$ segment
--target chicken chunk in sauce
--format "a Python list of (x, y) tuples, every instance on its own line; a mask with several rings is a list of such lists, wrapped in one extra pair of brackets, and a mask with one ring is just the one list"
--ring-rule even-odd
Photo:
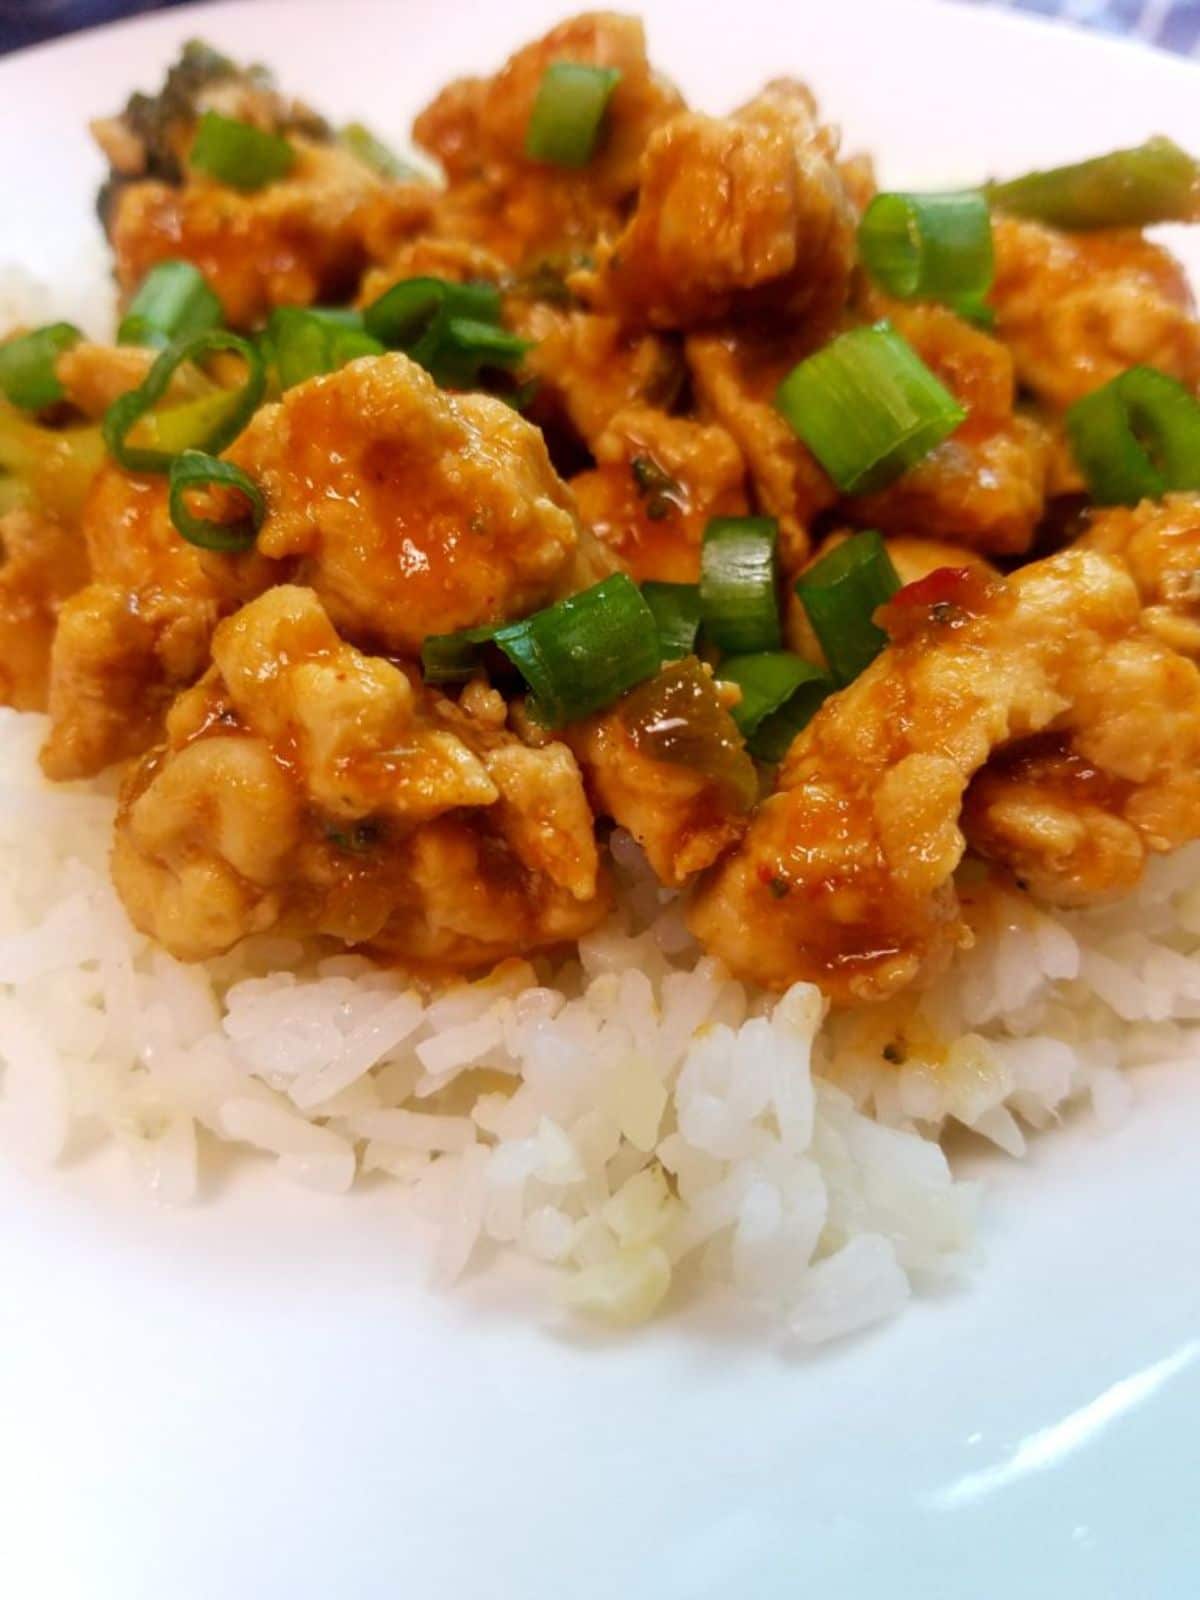
[[(956, 876), (965, 856), (1047, 904), (1079, 907), (1132, 891), (1151, 857), (1200, 836), (1200, 504), (1194, 474), (1159, 499), (1123, 507), (1094, 503), (1067, 409), (1135, 363), (1200, 386), (1200, 327), (1182, 266), (1137, 229), (1065, 230), (994, 210), (995, 279), (974, 297), (896, 299), (857, 234), (877, 186), (869, 157), (844, 159), (808, 88), (783, 78), (724, 116), (692, 110), (649, 60), (640, 22), (603, 11), (568, 19), (515, 53), (494, 75), (451, 82), (415, 120), (414, 139), (442, 177), (428, 182), (355, 149), (263, 74), (191, 45), (162, 88), (94, 127), (111, 172), (100, 202), (125, 300), (168, 258), (193, 262), (220, 299), (226, 324), (258, 337), (273, 307), (320, 305), (350, 326), (390, 286), (416, 278), (488, 287), (486, 325), (448, 310), (395, 349), (281, 385), (275, 347), (267, 401), (222, 450), (216, 486), (192, 488), (184, 518), (163, 473), (129, 474), (105, 457), (103, 419), (154, 367), (154, 351), (75, 340), (55, 358), (50, 403), (22, 416), (19, 395), (0, 404), (0, 699), (50, 713), (42, 766), (60, 780), (125, 763), (112, 872), (133, 920), (179, 958), (206, 959), (261, 931), (330, 939), (415, 968), (446, 973), (571, 944), (608, 916), (607, 840), (614, 824), (635, 838), (664, 894), (681, 890), (694, 935), (738, 976), (776, 990), (809, 979), (839, 1004), (882, 1000), (927, 982), (973, 935)], [(835, 336), (884, 320), (966, 415), (887, 479), (888, 449), (849, 472), (779, 406), (780, 383)], [(755, 654), (784, 639), (783, 678), (825, 698), (778, 765), (756, 718), (797, 716), (796, 703), (752, 704), (770, 668), (722, 679), (719, 583), (683, 591), (683, 642), (655, 635), (629, 580), (697, 586), (710, 523), (750, 516), (780, 570), (755, 593)], [(874, 613), (852, 619), (876, 656), (853, 682), (835, 681), (794, 581), (860, 529), (878, 530), (903, 588)], [(539, 154), (530, 125), (549, 68), (615, 71), (576, 166)], [(198, 127), (210, 111), (288, 141), (288, 167), (255, 187), (220, 180), (192, 160)], [(633, 610), (582, 639), (569, 632), (586, 606), (529, 618), (611, 575)], [(175, 370), (161, 406), (211, 401), (227, 373), (202, 357)], [(438, 338), (470, 355), (499, 337), (508, 371), (439, 360)]]
[[(1070, 550), (999, 580), (964, 571), (957, 602), (922, 603), (920, 584), (899, 594), (884, 610), (892, 644), (854, 683), (827, 702), (791, 748), (781, 768), (778, 789), (760, 808), (741, 845), (713, 871), (692, 908), (692, 929), (738, 973), (780, 989), (801, 978), (816, 981), (841, 1000), (883, 999), (937, 969), (967, 937), (952, 881), (966, 846), (961, 817), (966, 786), (996, 752), (1045, 732), (1061, 735), (1084, 762), (1113, 782), (1143, 858), (1200, 835), (1200, 672), (1142, 627), (1137, 590), (1120, 563), (1091, 551)], [(1019, 853), (1017, 840), (988, 836), (989, 854), (1031, 873), (1030, 849)]]
[(222, 623), (213, 639), (213, 667), (170, 711), (166, 740), (133, 769), (123, 791), (113, 862), (117, 887), (136, 924), (186, 960), (219, 953), (252, 932), (320, 933), (419, 961), (467, 967), (576, 938), (606, 914), (607, 900), (579, 770), (565, 746), (526, 751), (512, 736), (416, 687), (399, 667), (344, 645), (311, 590), (282, 584)]
[(785, 329), (803, 328), (814, 341), (832, 329), (848, 298), (853, 261), (855, 217), (834, 161), (837, 140), (818, 123), (812, 97), (800, 84), (780, 80), (727, 120), (687, 113), (667, 122), (649, 138), (643, 160), (638, 203), (630, 222), (603, 257), (590, 292), (599, 305), (614, 309), (627, 321), (665, 328), (693, 328), (732, 317), (772, 316)]
[(570, 497), (552, 468), (542, 435), (503, 401), (483, 394), (447, 395), (415, 362), (394, 353), (303, 384), (259, 412), (229, 454), (266, 491), (269, 512), (257, 540), (257, 555), (277, 564), (276, 573), (315, 589), (336, 625), (352, 638), (404, 655), (416, 655), (425, 637), (522, 615), (568, 589), (582, 536)]

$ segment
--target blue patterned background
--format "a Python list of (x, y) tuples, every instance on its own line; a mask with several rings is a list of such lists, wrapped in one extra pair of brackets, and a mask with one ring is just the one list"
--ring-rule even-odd
[(965, 0), (965, 3), (1006, 5), (1038, 15), (1063, 18), (1114, 34), (1130, 35), (1179, 53), (1200, 57), (1200, 0)]
[[(958, 0), (958, 3), (1004, 5), (1045, 16), (1058, 16), (1112, 33), (1131, 35), (1171, 50), (1200, 57), (1200, 0)], [(0, 0), (0, 52), (102, 22), (183, 3), (187, 0)]]

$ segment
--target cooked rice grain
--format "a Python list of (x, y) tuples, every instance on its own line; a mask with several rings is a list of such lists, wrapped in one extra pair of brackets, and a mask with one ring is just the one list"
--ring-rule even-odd
[(505, 961), (489, 976), (432, 993), (361, 958), (264, 937), (205, 967), (180, 965), (130, 927), (107, 875), (113, 784), (47, 786), (36, 767), (44, 719), (0, 710), (0, 1122), (7, 1147), (24, 1159), (54, 1161), (83, 1124), (103, 1127), (131, 1154), (133, 1170), (160, 1200), (185, 1202), (197, 1187), (198, 1129), (273, 1154), (284, 1177), (333, 1193), (348, 1189), (358, 1173), (380, 1172), (409, 1187), (416, 1211), (436, 1224), (435, 1279), (452, 1282), (487, 1240), (559, 1269), (561, 1301), (617, 1325), (643, 1320), (690, 1283), (723, 1288), (756, 1306), (783, 1336), (807, 1344), (851, 1332), (898, 1311), (914, 1285), (960, 1271), (969, 1254), (976, 1188), (955, 1180), (935, 1136), (956, 1120), (1018, 1156), (1028, 1129), (1049, 1126), (1069, 1104), (1088, 1098), (1104, 1123), (1122, 1113), (1130, 1090), (1119, 1066), (1181, 1053), (1200, 1007), (1200, 849), (1154, 863), (1139, 896), (1112, 909), (1052, 919), (1013, 894), (994, 894), (980, 915), (976, 946), (926, 999), (827, 1020), (819, 991), (800, 984), (774, 1002), (736, 982), (687, 938), (676, 900), (657, 889), (631, 839), (616, 837), (622, 911), (561, 966)]

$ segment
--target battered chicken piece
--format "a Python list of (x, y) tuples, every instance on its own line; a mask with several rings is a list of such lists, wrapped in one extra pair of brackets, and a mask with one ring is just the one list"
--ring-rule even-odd
[[(526, 614), (569, 587), (581, 535), (569, 494), (552, 469), (541, 434), (505, 403), (485, 395), (445, 395), (423, 369), (399, 353), (360, 361), (290, 389), (279, 404), (263, 407), (227, 454), (263, 487), (269, 511), (257, 539), (257, 557), (276, 563), (275, 574), (313, 587), (338, 628), (356, 641), (415, 656), (426, 636)], [(232, 574), (256, 557), (229, 557), (222, 563)]]
[(700, 551), (705, 527), (711, 517), (743, 514), (747, 509), (743, 458), (730, 436), (718, 426), (670, 416), (643, 406), (618, 413), (594, 443), (597, 467), (570, 480), (582, 518), (637, 581), (654, 580), (693, 582), (699, 578)]
[(134, 922), (183, 959), (204, 959), (267, 927), (295, 934), (321, 933), (411, 959), (468, 967), (578, 937), (604, 915), (607, 905), (579, 771), (565, 746), (527, 752), (496, 727), (480, 724), (414, 683), (393, 663), (363, 655), (340, 640), (311, 590), (279, 585), (224, 622), (213, 637), (213, 668), (171, 708), (166, 741), (132, 770), (123, 791), (113, 855), (114, 880)]
[(989, 298), (996, 311), (997, 334), (1012, 351), (1019, 380), (1050, 408), (1061, 410), (1134, 364), (1145, 363), (1168, 373), (1194, 388), (1200, 380), (1200, 329), (1184, 267), (1166, 251), (1134, 231), (1064, 233), (1035, 222), (997, 215), (993, 220), (997, 272)]
[(0, 703), (21, 710), (45, 710), (51, 649), (59, 610), (68, 597), (88, 581), (88, 564), (85, 546), (80, 535), (27, 507), (17, 507), (0, 517)]
[[(111, 346), (82, 341), (60, 354), (55, 364), (55, 373), (64, 390), (64, 401), (91, 419), (101, 421), (114, 400), (143, 383), (160, 351), (133, 346)], [(214, 384), (189, 363), (184, 363), (173, 375), (164, 398), (166, 404), (183, 404), (214, 392)]]
[(848, 300), (855, 247), (855, 216), (835, 163), (836, 137), (817, 123), (815, 102), (803, 85), (779, 79), (727, 120), (692, 113), (675, 117), (649, 139), (643, 160), (637, 207), (626, 228), (600, 259), (598, 271), (586, 290), (600, 308), (615, 310), (626, 321), (663, 328), (692, 328), (734, 317), (771, 316), (785, 330), (803, 327), (815, 342), (831, 330)]
[(165, 479), (130, 477), (111, 463), (97, 475), (82, 520), (92, 580), (62, 604), (51, 654), (49, 697), (51, 727), (40, 757), (46, 776), (60, 781), (94, 775), (108, 765), (141, 752), (158, 736), (167, 706), (180, 688), (195, 681), (208, 664), (208, 642), (220, 612), (220, 591), (205, 572), (198, 550), (181, 539), (169, 519)]
[[(280, 95), (262, 69), (243, 70), (202, 44), (188, 44), (157, 96), (134, 95), (119, 116), (93, 123), (93, 132), (110, 163), (111, 175), (98, 205), (115, 254), (118, 285), (127, 297), (159, 260), (183, 257), (198, 266), (222, 301), (227, 320), (236, 327), (254, 326), (273, 305), (306, 303), (352, 294), (366, 260), (365, 233), (372, 202), (392, 188), (348, 149), (330, 142), (327, 124), (307, 107)], [(286, 176), (246, 194), (189, 169), (188, 158), (200, 118), (209, 110), (289, 138), (296, 156)]]
[(616, 414), (630, 407), (671, 407), (687, 375), (680, 351), (660, 335), (624, 330), (616, 318), (556, 306), (514, 294), (508, 297), (505, 308), (507, 325), (532, 343), (523, 367), (540, 384), (532, 413), (539, 419), (565, 426), (593, 451)]
[(1050, 450), (1049, 434), (1032, 418), (1016, 414), (1013, 357), (1005, 347), (944, 307), (933, 305), (906, 306), (871, 296), (871, 314), (884, 314), (967, 411), (966, 421), (886, 490), (846, 501), (847, 514), (858, 524), (892, 533), (947, 539), (994, 554), (1019, 554), (1028, 549), (1044, 509)]
[(678, 887), (711, 864), (742, 834), (759, 786), (755, 768), (710, 676), (694, 658), (667, 666), (660, 675), (627, 694), (615, 707), (568, 730), (567, 737), (579, 760), (597, 810), (624, 826), (644, 849), (651, 866), (663, 883)]
[[(598, 234), (619, 228), (622, 205), (637, 187), (640, 154), (653, 130), (683, 107), (678, 93), (652, 70), (646, 59), (643, 27), (635, 18), (601, 12), (584, 14), (559, 24), (541, 39), (518, 51), (492, 80), (463, 79), (450, 84), (415, 121), (414, 142), (438, 160), (447, 176), (448, 188), (437, 204), (436, 233), (484, 246), (513, 266), (531, 265), (547, 254), (555, 256), (589, 250)], [(615, 68), (621, 73), (608, 103), (599, 145), (585, 168), (569, 171), (531, 161), (524, 149), (529, 120), (545, 68), (558, 61)]]
[(1076, 756), (1121, 789), (1120, 817), (1137, 833), (1143, 853), (1169, 850), (1200, 834), (1200, 671), (1142, 628), (1137, 590), (1121, 563), (1092, 550), (1070, 549), (1001, 580), (964, 572), (953, 600), (940, 583), (933, 603), (921, 582), (898, 595), (883, 612), (893, 642), (855, 682), (828, 701), (791, 748), (781, 769), (779, 790), (759, 810), (742, 845), (713, 870), (693, 906), (690, 921), (695, 934), (738, 974), (779, 989), (800, 978), (818, 982), (837, 1002), (881, 1000), (934, 971), (967, 936), (952, 882), (966, 843), (959, 820), (966, 786), (994, 752), (1041, 733), (1059, 735)]
[(1134, 508), (1122, 507), (1092, 511), (1081, 543), (1121, 559), (1130, 571), (1143, 602), (1143, 624), (1175, 651), (1200, 660), (1200, 494), (1170, 494), (1160, 501), (1147, 501)]
[(294, 137), (296, 160), (288, 175), (254, 192), (246, 194), (196, 173), (181, 186), (149, 180), (122, 187), (114, 203), (110, 228), (118, 285), (125, 298), (131, 295), (151, 268), (163, 260), (182, 257), (197, 266), (221, 301), (227, 323), (236, 328), (252, 328), (275, 306), (342, 300), (353, 294), (367, 260), (364, 239), (368, 206), (383, 188), (382, 181), (347, 150)]
[(995, 756), (974, 779), (965, 798), (961, 827), (975, 853), (1005, 864), (1021, 886), (1043, 901), (1066, 907), (1085, 905), (1133, 891), (1144, 870), (1148, 849), (1138, 826), (1126, 817), (1126, 809), (1137, 788), (1102, 771), (1072, 749), (1069, 741), (1058, 735), (1042, 735)]
[(768, 340), (745, 333), (691, 335), (685, 347), (700, 417), (723, 425), (743, 454), (759, 509), (778, 520), (781, 564), (789, 574), (799, 570), (811, 552), (810, 526), (815, 515), (834, 504), (837, 492), (826, 474), (772, 404), (778, 385), (805, 352), (801, 344), (780, 339)]

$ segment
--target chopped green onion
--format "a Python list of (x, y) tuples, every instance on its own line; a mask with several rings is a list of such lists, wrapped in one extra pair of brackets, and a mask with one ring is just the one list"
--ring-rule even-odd
[(777, 591), (777, 523), (769, 517), (712, 518), (705, 531), (701, 557), (699, 592), (702, 619), (706, 636), (725, 653), (739, 654), (778, 649), (781, 637)]
[(285, 390), (312, 377), (337, 370), (359, 356), (383, 354), (385, 346), (365, 331), (361, 314), (351, 310), (315, 308), (279, 307), (272, 311), (264, 336), (267, 353), (275, 369), (280, 388)]
[(498, 288), (486, 283), (458, 284), (432, 277), (420, 277), (398, 282), (364, 310), (365, 332), (389, 348), (402, 350), (430, 372), (438, 382), (448, 387), (467, 388), (476, 385), (483, 370), (509, 370), (519, 363), (530, 344), (500, 327), (501, 299)]
[(219, 326), (222, 320), (222, 305), (198, 268), (185, 260), (166, 260), (152, 268), (140, 285), (118, 327), (118, 344), (162, 347), (174, 339)]
[(173, 342), (160, 354), (140, 387), (118, 398), (109, 408), (103, 420), (103, 435), (110, 454), (125, 470), (134, 473), (169, 473), (176, 452), (130, 445), (129, 436), (141, 418), (161, 399), (181, 362), (224, 350), (240, 355), (246, 361), (247, 373), (243, 387), (235, 392), (233, 407), (215, 422), (207, 436), (196, 442), (196, 449), (215, 456), (236, 438), (262, 401), (266, 382), (265, 366), (261, 353), (250, 341), (224, 330), (209, 330)]
[(341, 129), (338, 135), (339, 142), (365, 165), (379, 176), (398, 182), (428, 182), (426, 175), (415, 166), (403, 160), (393, 150), (362, 123), (354, 122)]
[(660, 667), (659, 642), (652, 614), (633, 581), (620, 572), (517, 623), (498, 629), (493, 641), (520, 672), (531, 690), (530, 714), (551, 729), (581, 719), (611, 703), (630, 688), (657, 673)]
[(653, 615), (659, 638), (661, 660), (665, 662), (684, 658), (694, 652), (701, 616), (699, 587), (695, 584), (648, 581), (641, 585), (642, 596)]
[(572, 168), (583, 168), (593, 156), (608, 102), (621, 75), (619, 69), (560, 62), (549, 65), (542, 75), (526, 133), (525, 152), (532, 160)]
[(1166, 137), (1156, 137), (1137, 147), (1117, 151), (1075, 164), (1039, 171), (987, 186), (986, 193), (994, 208), (1066, 229), (1138, 228), (1164, 222), (1196, 220), (1200, 212), (1200, 163)]
[(482, 625), (451, 634), (428, 636), (422, 647), (422, 668), (427, 681), (437, 683), (466, 682), (482, 669), (489, 649), (496, 647), (519, 672), (530, 690), (529, 710), (536, 720), (552, 728), (588, 715), (612, 702), (634, 685), (657, 673), (661, 664), (658, 638), (653, 615), (638, 589), (625, 574), (615, 574), (593, 586), (511, 625)]
[(238, 392), (218, 389), (212, 393), (167, 409), (144, 413), (130, 435), (131, 444), (161, 450), (171, 457), (187, 449), (196, 448), (226, 422), (238, 404)]
[(986, 199), (979, 191), (941, 194), (880, 193), (873, 198), (857, 230), (860, 254), (871, 276), (884, 290), (902, 300), (921, 299), (936, 300), (954, 308), (980, 305), (993, 280), (994, 262), (990, 216)]
[(717, 673), (722, 680), (736, 683), (742, 691), (742, 700), (731, 708), (731, 715), (746, 738), (751, 753), (764, 761), (779, 761), (797, 733), (801, 731), (834, 687), (829, 675), (793, 653), (778, 651), (724, 658)]
[(901, 336), (886, 321), (848, 331), (796, 366), (778, 387), (776, 406), (843, 492), (859, 495), (881, 489), (924, 457), (965, 419), (966, 413)]
[(773, 713), (765, 718), (747, 742), (747, 749), (760, 761), (774, 763), (782, 761), (798, 734), (802, 732), (835, 687), (828, 677), (822, 675), (800, 685), (792, 696)]
[(295, 148), (286, 138), (210, 110), (201, 117), (189, 157), (189, 166), (221, 182), (244, 192), (254, 191), (286, 175), (295, 162)]
[(441, 385), (464, 390), (477, 384), (482, 373), (488, 370), (509, 370), (518, 365), (530, 346), (530, 342), (491, 324), (453, 316), (448, 320), (441, 345), (428, 368)]
[(419, 360), (417, 350), (426, 343), (430, 349), (440, 343), (446, 322), (455, 317), (493, 325), (499, 325), (501, 310), (500, 291), (493, 285), (485, 283), (460, 284), (434, 277), (426, 276), (400, 280), (364, 309), (363, 321), (366, 332), (389, 348), (402, 350)]
[(901, 583), (879, 532), (863, 531), (851, 537), (814, 563), (796, 582), (795, 589), (821, 646), (834, 680), (840, 686), (849, 683), (861, 673), (887, 644), (887, 635), (873, 622), (874, 611), (900, 589)]
[(461, 630), (455, 633), (427, 636), (423, 643), (421, 653), (422, 670), (425, 680), (433, 684), (466, 683), (483, 668), (487, 646), (494, 638), (499, 625), (493, 624)]
[(1169, 491), (1200, 489), (1200, 403), (1184, 385), (1154, 368), (1137, 365), (1075, 403), (1066, 414), (1066, 427), (1074, 455), (1087, 481), (1092, 498), (1099, 504), (1135, 504), (1146, 498), (1157, 498)]
[(57, 358), (82, 338), (80, 331), (71, 324), (60, 322), (37, 329), (0, 343), (0, 390), (11, 403), (23, 410), (37, 412), (55, 404), (64, 397), (64, 389), (56, 374)]
[[(190, 543), (203, 549), (227, 553), (244, 551), (252, 545), (266, 513), (265, 501), (260, 489), (248, 475), (234, 464), (196, 450), (186, 450), (172, 459), (169, 477), (168, 503), (171, 520), (182, 537)], [(190, 490), (211, 487), (237, 490), (248, 503), (248, 512), (235, 522), (220, 522), (195, 516), (188, 507), (186, 496)]]

